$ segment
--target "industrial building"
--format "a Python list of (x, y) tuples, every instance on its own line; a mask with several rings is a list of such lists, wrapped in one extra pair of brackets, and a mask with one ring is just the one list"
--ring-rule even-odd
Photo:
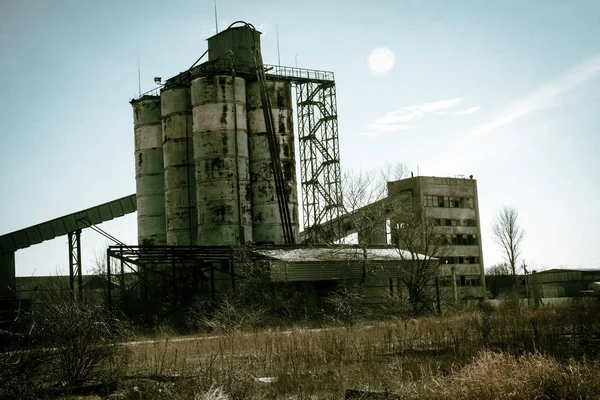
[(528, 296), (536, 299), (542, 299), (563, 298), (568, 297), (573, 298), (588, 295), (598, 295), (600, 292), (600, 269), (596, 268), (589, 268), (585, 269), (552, 269), (538, 272), (534, 271), (528, 275), (528, 283), (531, 289)]
[[(333, 72), (263, 64), (260, 48), (260, 33), (250, 24), (238, 22), (207, 40), (208, 49), (190, 68), (168, 79), (156, 78), (158, 87), (132, 100), (136, 193), (122, 198), (11, 233), (0, 236), (1, 288), (3, 297), (16, 298), (14, 254), (17, 250), (63, 235), (69, 236), (69, 285), (72, 296), (83, 297), (83, 288), (80, 231), (89, 227), (116, 243), (106, 250), (106, 288), (108, 303), (125, 301), (130, 296), (143, 296), (145, 301), (165, 295), (184, 296), (223, 289), (235, 289), (236, 281), (245, 278), (239, 268), (241, 258), (255, 260), (268, 264), (273, 282), (301, 282), (359, 280), (379, 293), (399, 293), (398, 280), (422, 255), (407, 255), (390, 242), (385, 220), (367, 235), (358, 234), (362, 247), (332, 244), (349, 233), (360, 231), (364, 221), (345, 211), (342, 199), (335, 81)], [(444, 272), (460, 289), (461, 297), (483, 297), (484, 288), (476, 182), (471, 179), (417, 177), (388, 183), (389, 199), (411, 192), (439, 223), (437, 229), (452, 240), (453, 253), (444, 259)], [(123, 243), (96, 226), (100, 223), (136, 211), (137, 215), (138, 244)], [(378, 202), (365, 207), (369, 211), (385, 203)], [(300, 233), (299, 209), (304, 217)], [(367, 272), (365, 256), (370, 260)], [(299, 163), (300, 177), (295, 175)]]
[(441, 271), (442, 281), (454, 288), (455, 297), (470, 298), (483, 298), (485, 294), (485, 282), (478, 200), (476, 180), (472, 178), (456, 177), (458, 178), (417, 176), (388, 183), (388, 196), (408, 195), (418, 200), (415, 204), (419, 204), (432, 225), (433, 233), (438, 235), (441, 240), (447, 244), (442, 252), (437, 255), (442, 265)]

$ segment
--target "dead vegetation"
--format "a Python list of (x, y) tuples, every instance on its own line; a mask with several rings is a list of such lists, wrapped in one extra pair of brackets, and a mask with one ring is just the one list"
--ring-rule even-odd
[[(91, 327), (92, 332), (82, 332), (72, 327), (56, 331), (65, 340), (52, 342), (54, 347), (36, 347), (2, 354), (0, 378), (3, 395), (15, 398), (41, 398), (59, 393), (58, 388), (81, 386), (110, 381), (112, 385), (103, 394), (125, 399), (166, 399), (343, 398), (347, 389), (382, 392), (405, 399), (482, 399), (486, 398), (543, 399), (600, 398), (600, 383), (596, 378), (600, 372), (600, 307), (596, 301), (581, 301), (565, 308), (524, 309), (520, 303), (507, 297), (497, 309), (484, 304), (478, 309), (445, 316), (415, 319), (395, 318), (376, 322), (362, 321), (320, 328), (266, 329), (237, 323), (234, 319), (243, 317), (231, 302), (224, 306), (226, 317), (215, 313), (215, 319), (226, 319), (225, 328), (216, 333), (200, 333), (187, 337), (176, 337), (163, 330), (160, 338), (115, 344), (109, 335), (100, 341), (93, 338), (103, 332), (116, 332), (114, 327), (89, 321), (99, 319), (98, 314), (74, 314), (68, 322), (86, 321), (83, 326)], [(91, 374), (81, 376), (62, 366), (62, 353), (68, 353), (74, 366), (83, 360), (94, 360)], [(89, 346), (74, 344), (68, 335), (81, 336)], [(107, 355), (97, 359), (96, 354)]]

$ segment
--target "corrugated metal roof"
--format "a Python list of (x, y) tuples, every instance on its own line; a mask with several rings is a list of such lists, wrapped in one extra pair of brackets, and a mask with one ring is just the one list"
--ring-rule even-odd
[(600, 266), (598, 267), (592, 267), (564, 268), (556, 268), (545, 270), (538, 270), (537, 273), (543, 274), (569, 271), (578, 272), (599, 272), (600, 270)]
[[(312, 281), (354, 279), (360, 279), (363, 275), (363, 251), (360, 247), (336, 246), (326, 247), (284, 248), (268, 249), (253, 249), (254, 252), (271, 259), (270, 264), (271, 280), (284, 282), (299, 281)], [(402, 276), (413, 262), (409, 252), (391, 248), (367, 248), (368, 263), (367, 268), (367, 275), (379, 278), (390, 278)], [(419, 259), (423, 259), (423, 255), (418, 255)]]
[[(267, 257), (287, 262), (313, 262), (318, 261), (322, 262), (333, 261), (355, 261), (363, 258), (362, 249), (358, 247), (339, 247), (334, 246), (325, 248), (301, 248), (285, 249), (281, 248), (277, 249), (257, 249), (255, 252)], [(394, 248), (367, 248), (367, 256), (369, 260), (376, 261), (411, 260), (412, 258), (411, 254), (407, 251)], [(417, 255), (418, 259), (423, 259), (424, 255)]]
[(16, 231), (0, 236), (0, 253), (10, 253), (68, 233), (74, 231), (104, 222), (136, 211), (136, 195), (133, 194), (128, 196), (64, 216)]

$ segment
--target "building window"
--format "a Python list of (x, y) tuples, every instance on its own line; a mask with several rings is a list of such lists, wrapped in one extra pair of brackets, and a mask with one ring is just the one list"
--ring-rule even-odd
[(455, 197), (447, 196), (442, 196), (424, 195), (425, 202), (425, 206), (430, 207), (455, 208), (473, 208), (473, 203), (472, 198)]
[(446, 244), (458, 246), (465, 246), (478, 245), (478, 243), (476, 235), (466, 234), (453, 234), (449, 235), (441, 234), (436, 236), (439, 240), (439, 244)]
[(457, 286), (464, 287), (474, 287), (481, 286), (481, 282), (480, 277), (476, 276), (466, 276), (462, 275), (459, 277), (457, 277)]
[(469, 245), (477, 245), (478, 243), (476, 235), (467, 235), (467, 242), (464, 244)]
[(429, 207), (433, 207), (437, 206), (437, 196), (433, 196), (427, 195), (425, 197), (425, 206)]
[(461, 220), (457, 219), (453, 219), (435, 218), (437, 219), (432, 219), (434, 227), (435, 226), (453, 226), (472, 227), (476, 227), (476, 220), (472, 219), (463, 219)]
[(465, 286), (481, 286), (480, 279), (479, 277), (478, 277), (469, 276), (465, 277)]
[(456, 257), (448, 257), (443, 259), (449, 261), (445, 263), (467, 264), (478, 264), (479, 262), (479, 257), (469, 256), (458, 256)]

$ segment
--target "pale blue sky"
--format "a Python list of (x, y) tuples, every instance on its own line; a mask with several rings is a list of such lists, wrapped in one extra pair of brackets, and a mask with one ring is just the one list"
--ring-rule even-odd
[[(600, 266), (599, 159), (595, 153), (600, 149), (600, 0), (460, 1), (445, 0), (397, 1), (218, 1), (220, 30), (236, 20), (248, 20), (263, 32), (264, 62), (277, 64), (276, 24), (279, 30), (282, 64), (303, 67), (335, 71), (337, 85), (341, 160), (344, 168), (377, 168), (386, 163), (404, 162), (422, 175), (448, 176), (473, 174), (478, 181), (485, 262), (488, 267), (499, 260), (501, 255), (489, 236), (492, 217), (504, 204), (516, 207), (527, 233), (523, 255), (528, 264), (537, 269), (566, 266)], [(0, 235), (135, 192), (132, 114), (128, 101), (138, 93), (137, 56), (141, 63), (143, 91), (153, 88), (153, 76), (169, 77), (189, 67), (206, 49), (205, 39), (214, 33), (213, 0), (134, 1), (0, 0), (0, 116), (2, 141), (0, 147)], [(48, 274), (68, 270), (66, 237), (17, 252), (17, 275)], [(136, 242), (135, 216), (129, 216), (100, 226), (125, 242)], [(394, 54), (394, 66), (385, 74), (372, 73), (367, 62), (372, 51), (383, 46)], [(106, 240), (92, 231), (83, 232), (84, 266), (90, 268), (94, 252), (100, 253)]]

